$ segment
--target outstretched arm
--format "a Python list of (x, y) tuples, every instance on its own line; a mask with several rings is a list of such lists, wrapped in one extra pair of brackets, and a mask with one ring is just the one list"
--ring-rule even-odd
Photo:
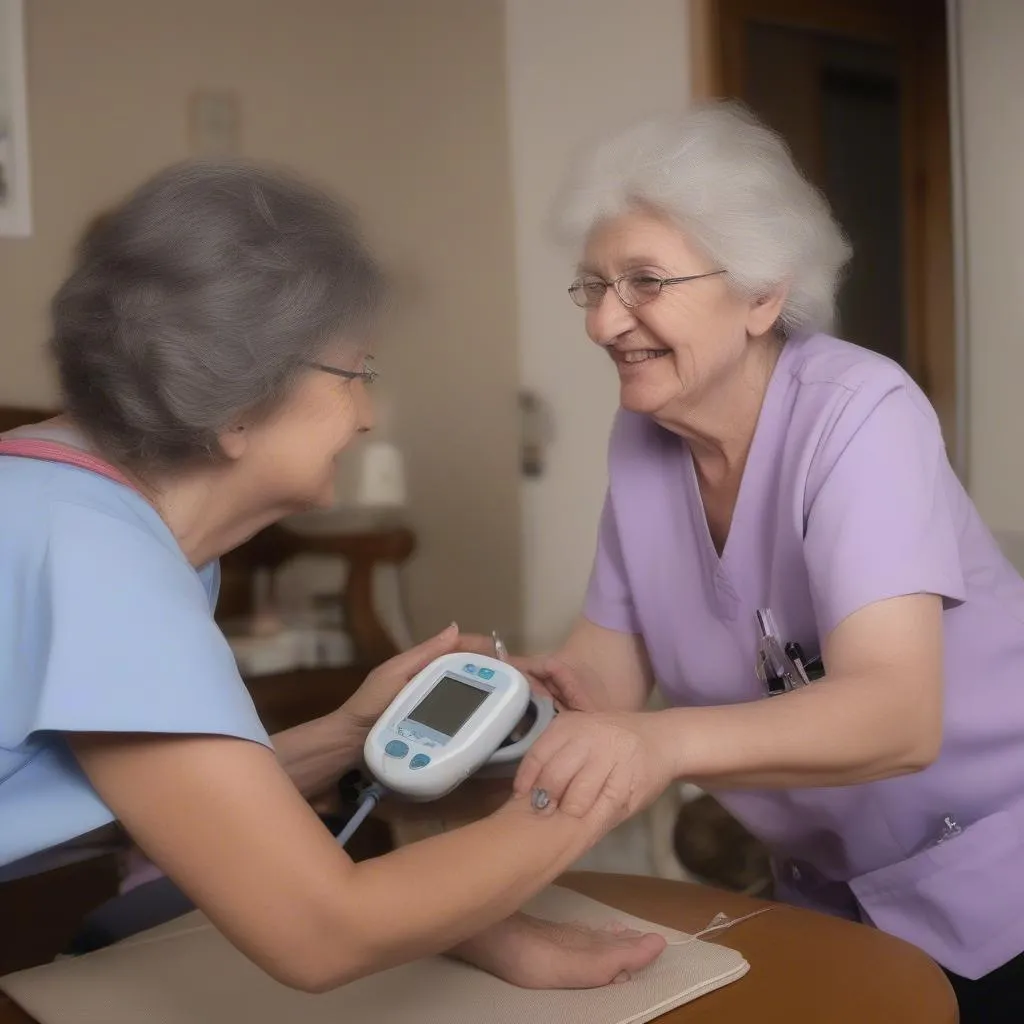
[[(222, 737), (96, 734), (68, 734), (68, 740), (93, 786), (146, 854), (166, 872), (241, 951), (283, 984), (317, 992), (416, 957), (451, 949), (509, 917), (524, 901), (546, 886), (621, 819), (624, 808), (603, 801), (583, 818), (532, 811), (528, 801), (512, 800), (485, 821), (354, 865), (306, 804), (271, 751), (250, 741)], [(656, 939), (625, 944), (621, 957), (636, 966), (661, 952)]]
[(942, 599), (934, 595), (918, 594), (876, 602), (847, 617), (826, 638), (823, 655), (828, 674), (823, 680), (782, 696), (725, 706), (676, 708), (657, 712), (604, 712), (560, 715), (524, 759), (515, 783), (520, 794), (540, 785), (569, 814), (586, 814), (596, 799), (626, 799), (633, 814), (649, 803), (675, 778), (716, 788), (793, 788), (853, 785), (922, 770), (938, 756), (942, 731)]

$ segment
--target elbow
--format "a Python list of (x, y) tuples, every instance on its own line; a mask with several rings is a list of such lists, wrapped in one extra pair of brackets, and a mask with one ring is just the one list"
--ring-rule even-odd
[(356, 980), (359, 975), (354, 974), (350, 976), (344, 973), (335, 973), (327, 974), (302, 971), (294, 973), (290, 973), (285, 977), (275, 977), (276, 981), (295, 991), (312, 995), (322, 995), (341, 987), (350, 982)]
[(258, 964), (266, 974), (285, 987), (308, 994), (323, 994), (373, 973), (383, 967), (385, 956), (376, 954), (367, 944), (354, 940), (360, 929), (345, 927), (315, 931), (279, 947)]
[(889, 734), (895, 742), (891, 754), (895, 775), (918, 773), (930, 767), (940, 756), (943, 741), (944, 721), (944, 702), (942, 696), (942, 681), (940, 677), (926, 679), (926, 685), (898, 706), (889, 708), (889, 721), (903, 723), (895, 735)]
[(294, 991), (314, 995), (324, 994), (346, 983), (344, 980), (336, 981), (331, 977), (324, 975), (319, 975), (299, 968), (295, 970), (268, 971), (269, 975), (280, 984)]
[(920, 727), (910, 736), (897, 761), (897, 771), (893, 774), (915, 774), (928, 768), (939, 758), (942, 745), (942, 725), (938, 724)]
[(931, 766), (938, 758), (941, 750), (941, 737), (923, 739), (910, 750), (905, 759), (905, 773), (910, 775), (924, 770)]
[(334, 990), (373, 972), (373, 968), (356, 957), (336, 956), (327, 961), (324, 956), (324, 950), (305, 957), (290, 956), (285, 960), (263, 967), (267, 974), (280, 984), (295, 991), (318, 995)]

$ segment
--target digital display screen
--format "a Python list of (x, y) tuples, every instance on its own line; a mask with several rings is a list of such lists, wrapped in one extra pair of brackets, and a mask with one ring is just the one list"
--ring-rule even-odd
[(444, 676), (409, 714), (408, 719), (449, 737), (453, 736), (488, 697), (490, 692), (450, 676)]

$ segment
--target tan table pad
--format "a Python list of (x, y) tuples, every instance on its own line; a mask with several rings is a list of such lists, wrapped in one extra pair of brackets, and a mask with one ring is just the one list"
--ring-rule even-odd
[(197, 912), (110, 948), (80, 958), (64, 960), (0, 979), (0, 987), (40, 1024), (210, 1024), (241, 1020), (251, 1024), (331, 1024), (364, 1021), (380, 1024), (534, 1024), (549, 1021), (564, 1024), (640, 1024), (741, 977), (750, 967), (740, 953), (635, 918), (568, 889), (552, 886), (529, 905), (528, 911), (546, 919), (601, 925), (612, 921), (665, 933), (671, 944), (662, 957), (630, 982), (589, 991), (532, 991), (515, 988), (477, 969), (438, 956), (397, 967), (320, 996), (297, 993), (274, 982), (229, 945)]

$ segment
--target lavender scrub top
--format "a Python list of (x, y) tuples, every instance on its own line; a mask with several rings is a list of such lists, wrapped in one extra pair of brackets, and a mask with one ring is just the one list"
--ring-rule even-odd
[[(605, 628), (642, 635), (661, 688), (675, 705), (722, 705), (767, 698), (755, 674), (756, 608), (771, 607), (783, 641), (798, 640), (808, 658), (820, 653), (822, 639), (850, 614), (874, 602), (902, 595), (929, 593), (944, 597), (945, 712), (940, 758), (921, 773), (857, 786), (716, 793), (723, 804), (773, 851), (781, 895), (793, 902), (858, 917), (919, 946), (946, 968), (973, 980), (1024, 951), (1024, 582), (1000, 552), (948, 462), (937, 418), (926, 398), (902, 369), (880, 355), (820, 334), (786, 343), (767, 390), (722, 557), (711, 541), (688, 444), (642, 415), (619, 411), (609, 444), (609, 484), (585, 609), (587, 619)], [(960, 832), (938, 843), (949, 815)]]

